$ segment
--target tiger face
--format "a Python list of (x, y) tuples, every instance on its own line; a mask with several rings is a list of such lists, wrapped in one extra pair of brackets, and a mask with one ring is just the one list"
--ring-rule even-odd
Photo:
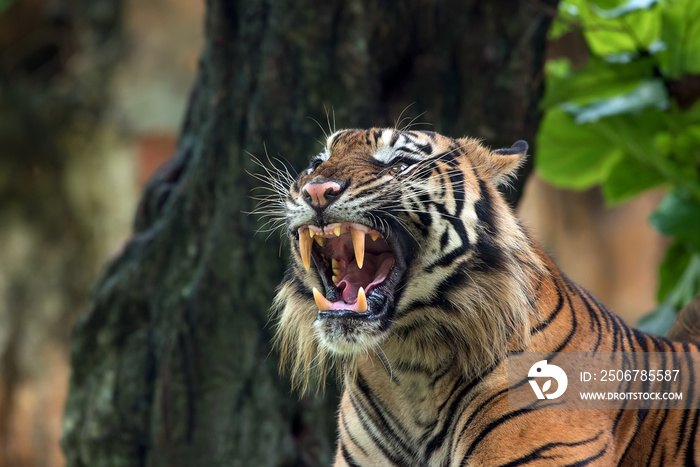
[[(431, 344), (405, 346), (412, 327), (422, 326), (421, 336), (453, 334), (465, 336), (464, 326), (472, 327), (473, 339), (465, 343), (472, 359), (523, 324), (518, 312), (470, 308), (471, 303), (482, 302), (486, 294), (524, 293), (525, 286), (505, 277), (498, 291), (485, 288), (478, 278), (483, 274), (508, 275), (508, 251), (518, 251), (518, 240), (525, 241), (512, 216), (500, 216), (499, 211), (510, 211), (494, 189), (517, 169), (528, 147), (521, 141), (508, 150), (490, 151), (473, 139), (453, 139), (432, 132), (372, 129), (339, 131), (330, 136), (321, 152), (291, 186), (285, 202), (286, 226), (293, 247), (290, 268), (275, 301), (280, 313), (279, 331), (283, 354), (291, 350), (295, 364), (308, 368), (322, 360), (325, 352), (346, 358), (382, 346), (385, 351), (393, 335), (407, 348), (429, 348)], [(506, 297), (516, 308), (523, 297)]]

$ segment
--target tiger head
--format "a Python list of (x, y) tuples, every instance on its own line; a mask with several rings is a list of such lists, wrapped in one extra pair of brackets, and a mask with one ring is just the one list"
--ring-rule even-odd
[(372, 129), (338, 131), (329, 137), (324, 148), (292, 184), (285, 196), (286, 229), (292, 245), (290, 265), (276, 296), (274, 308), (278, 314), (278, 339), (284, 364), (290, 362), (296, 382), (307, 383), (311, 368), (325, 369), (331, 355), (347, 362), (359, 355), (377, 349), (415, 363), (444, 358), (458, 358), (467, 370), (489, 365), (502, 356), (509, 342), (523, 343), (528, 336), (530, 283), (521, 269), (537, 263), (526, 236), (496, 188), (512, 175), (524, 159), (528, 146), (522, 140), (509, 149), (490, 151), (474, 139), (453, 139), (432, 132)]

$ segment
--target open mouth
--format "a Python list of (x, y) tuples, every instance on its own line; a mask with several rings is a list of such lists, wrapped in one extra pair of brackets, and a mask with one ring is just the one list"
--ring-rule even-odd
[(324, 294), (314, 287), (313, 292), (316, 305), (323, 316), (368, 316), (383, 313), (387, 309), (395, 287), (401, 274), (399, 257), (386, 240), (381, 232), (360, 224), (352, 223), (335, 223), (326, 225), (322, 228), (314, 225), (306, 225), (298, 228), (300, 253), (306, 270), (310, 269), (312, 259), (316, 266), (325, 289)]

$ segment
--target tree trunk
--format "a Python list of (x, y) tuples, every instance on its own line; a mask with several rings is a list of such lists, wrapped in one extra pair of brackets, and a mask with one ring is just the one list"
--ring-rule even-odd
[[(324, 127), (404, 126), (413, 117), (432, 124), (429, 129), (456, 136), (479, 136), (492, 146), (509, 146), (517, 139), (535, 140), (545, 37), (550, 17), (533, 2), (492, 1), (404, 2), (397, 4), (359, 0), (345, 2), (233, 0), (208, 0), (206, 43), (177, 154), (159, 171), (146, 188), (136, 216), (133, 237), (102, 274), (89, 307), (75, 327), (71, 351), (73, 372), (65, 415), (63, 445), (69, 465), (228, 466), (328, 465), (334, 448), (336, 392), (332, 386), (323, 397), (290, 395), (289, 382), (278, 376), (276, 357), (269, 344), (273, 325), (267, 321), (267, 311), (286, 264), (278, 236), (252, 235), (260, 225), (247, 213), (255, 207), (250, 197), (254, 179), (245, 172), (257, 171), (250, 155), (287, 158), (298, 169), (318, 150)], [(323, 107), (330, 108), (330, 125)]]

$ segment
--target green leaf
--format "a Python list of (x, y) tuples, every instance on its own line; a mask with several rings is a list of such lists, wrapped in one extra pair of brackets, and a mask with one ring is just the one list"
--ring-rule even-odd
[(545, 95), (541, 105), (545, 109), (564, 102), (570, 102), (583, 105), (599, 100), (631, 92), (639, 86), (640, 82), (653, 77), (655, 63), (652, 58), (646, 57), (626, 63), (610, 63), (600, 58), (591, 57), (584, 68), (573, 73), (570, 67), (566, 70), (566, 61), (558, 60), (548, 62), (546, 70), (547, 74), (547, 83)]
[(659, 268), (659, 286), (657, 292), (657, 300), (661, 302), (668, 301), (673, 290), (679, 283), (690, 262), (691, 256), (691, 252), (685, 243), (676, 241), (667, 248), (665, 256)]
[(642, 163), (654, 168), (668, 181), (676, 185), (680, 179), (679, 169), (670, 157), (669, 145), (660, 144), (663, 140), (663, 136), (666, 129), (667, 112), (648, 110), (638, 114), (624, 114), (606, 118), (590, 124), (594, 131), (608, 139), (615, 147), (619, 148), (625, 153), (634, 157)]
[(600, 99), (586, 105), (570, 103), (561, 104), (561, 108), (574, 115), (576, 123), (594, 122), (605, 117), (622, 114), (636, 113), (649, 108), (660, 110), (668, 109), (669, 103), (668, 96), (665, 85), (658, 79), (648, 79), (638, 84), (636, 88), (629, 92), (604, 99)]
[(642, 331), (659, 336), (666, 336), (671, 328), (676, 319), (677, 315), (678, 309), (669, 303), (662, 303), (654, 310), (639, 320), (636, 326)]
[(608, 203), (619, 203), (635, 196), (644, 191), (664, 183), (665, 179), (655, 168), (641, 162), (636, 158), (627, 153), (612, 169), (607, 177), (603, 182), (603, 193)]
[(675, 167), (678, 178), (692, 184), (698, 184), (698, 170), (700, 167), (700, 124), (689, 124), (685, 126), (677, 119), (674, 120), (672, 115), (670, 115), (668, 127), (674, 131), (659, 141), (659, 145), (664, 144), (668, 149), (668, 153), (672, 155), (672, 162)]
[(694, 251), (700, 253), (700, 203), (686, 191), (678, 188), (676, 188), (663, 199), (656, 210), (650, 217), (650, 223), (664, 235), (675, 237), (679, 241), (687, 242), (692, 247)]
[(666, 49), (659, 54), (659, 62), (662, 73), (669, 78), (676, 79), (686, 74), (695, 74), (700, 73), (700, 30), (697, 26), (700, 19), (700, 3), (696, 0), (675, 0), (664, 2), (661, 14), (661, 34), (660, 38), (666, 45)]
[(541, 123), (537, 139), (538, 152), (535, 161), (538, 170), (541, 176), (554, 185), (577, 189), (587, 188), (603, 181), (608, 175), (613, 166), (622, 158), (623, 152), (601, 136), (588, 125), (579, 125), (575, 123), (572, 116), (559, 109), (553, 109), (546, 113)]
[(602, 18), (599, 13), (603, 10), (596, 8), (593, 2), (588, 8), (582, 9), (581, 16), (584, 29), (584, 35), (593, 54), (600, 56), (630, 52), (647, 51), (652, 44), (661, 38), (662, 21), (661, 16), (657, 11), (644, 9), (633, 11), (615, 18)]
[(571, 61), (566, 57), (561, 57), (561, 58), (546, 60), (545, 67), (545, 73), (550, 81), (553, 80), (569, 80), (573, 73)]
[(609, 9), (605, 9), (602, 5), (598, 4), (593, 6), (595, 13), (599, 16), (607, 19), (618, 18), (634, 11), (648, 9), (650, 8), (661, 0), (628, 0), (619, 5)]

